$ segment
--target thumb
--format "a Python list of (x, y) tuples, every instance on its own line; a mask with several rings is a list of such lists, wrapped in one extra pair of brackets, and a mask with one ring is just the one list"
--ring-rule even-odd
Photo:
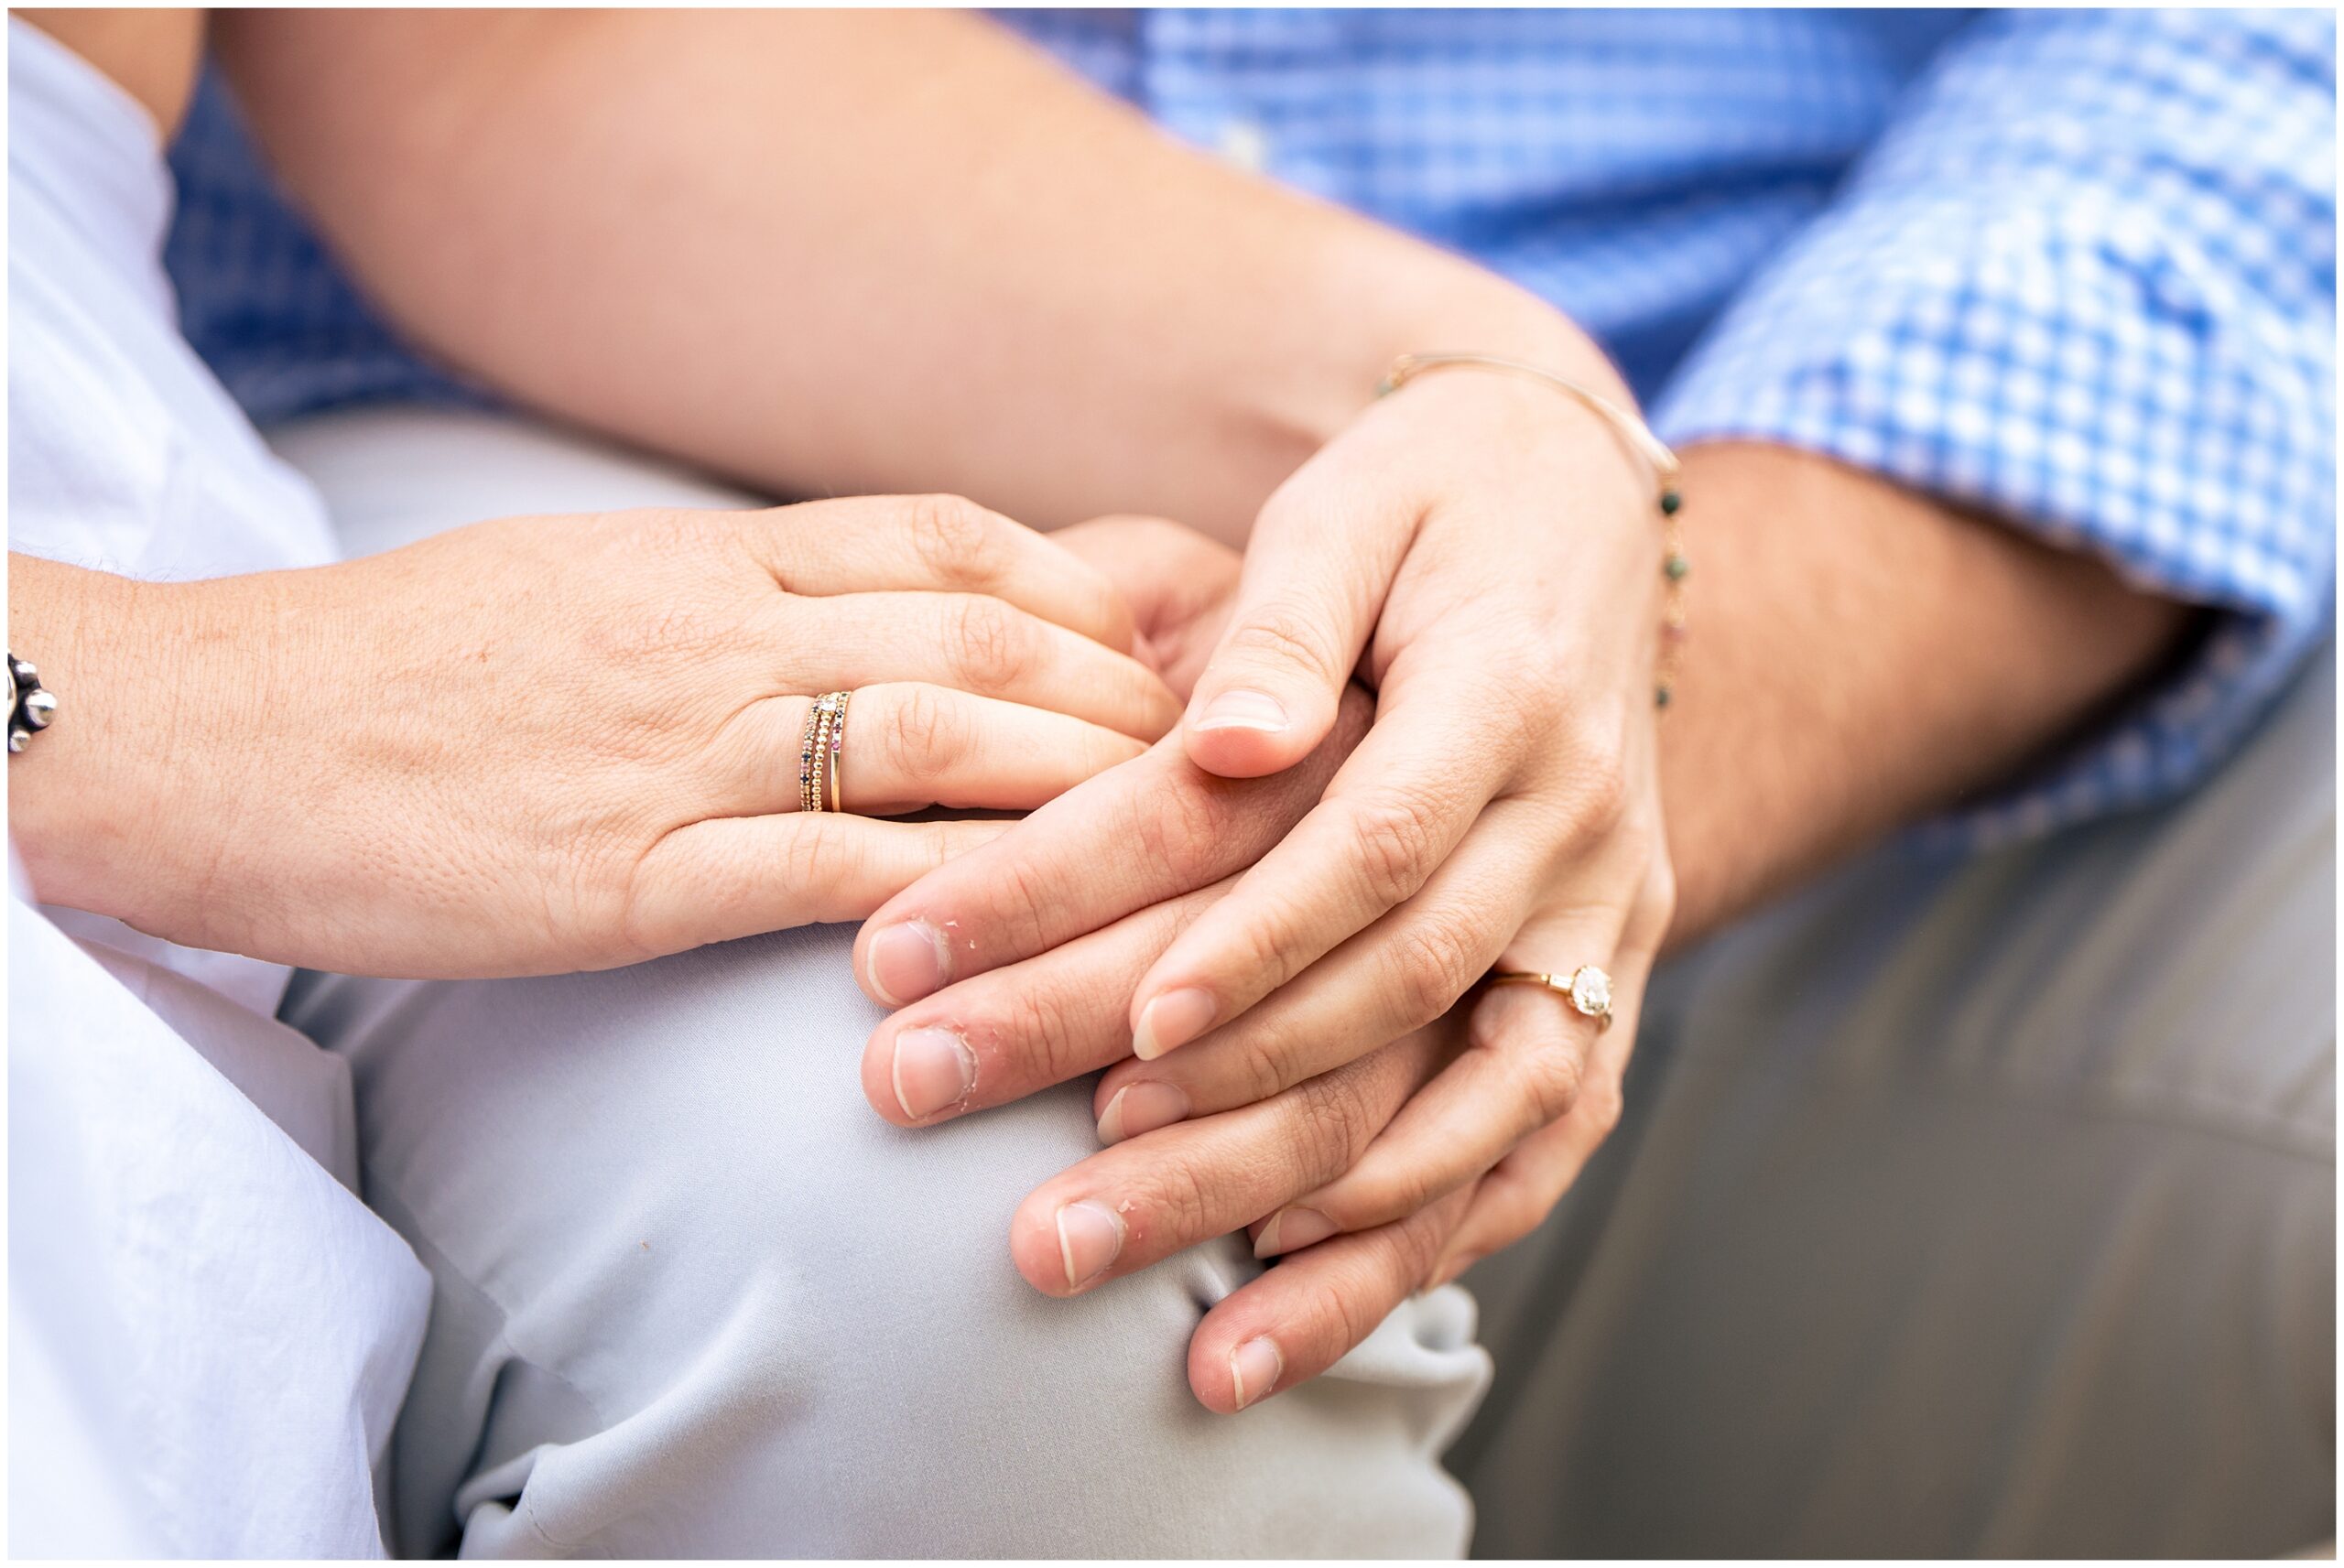
[(1311, 753), (1330, 731), (1340, 698), (1407, 546), (1408, 520), (1318, 503), (1308, 490), (1292, 493), (1292, 486), (1273, 498), (1257, 522), (1227, 628), (1196, 686), (1182, 728), (1186, 753), (1200, 769), (1227, 778), (1254, 777), (1281, 771)]

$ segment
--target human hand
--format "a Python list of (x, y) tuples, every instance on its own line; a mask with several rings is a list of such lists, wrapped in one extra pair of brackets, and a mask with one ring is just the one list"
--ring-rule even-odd
[[(1126, 1000), (1138, 976), (1234, 883), (1226, 876), (1188, 893), (1167, 898), (1021, 960), (977, 970), (890, 1017), (874, 1033), (863, 1063), (865, 1096), (891, 1122), (917, 1127), (1016, 1099), (1037, 1088), (1109, 1065), (1093, 1098), (1105, 1150), (1045, 1183), (1020, 1203), (1011, 1225), (1013, 1260), (1030, 1284), (1053, 1296), (1077, 1295), (1199, 1243), (1252, 1226), (1303, 1198), (1348, 1218), (1346, 1180), (1419, 1091), (1478, 1046), (1474, 1033), (1503, 1021), (1503, 1008), (1559, 1007), (1559, 999), (1510, 989), (1324, 1073), (1213, 1115), (1194, 1111), (1179, 1084), (1156, 1071), (1206, 1058), (1185, 1051), (1150, 1064), (1130, 1058)], [(1612, 1028), (1596, 1036), (1569, 1108), (1470, 1181), (1385, 1224), (1353, 1223), (1325, 1239), (1289, 1235), (1281, 1263), (1213, 1307), (1192, 1336), (1188, 1375), (1199, 1400), (1226, 1414), (1318, 1375), (1366, 1336), (1407, 1293), (1445, 1281), (1536, 1227), (1615, 1123), (1646, 967), (1620, 963)], [(1171, 742), (1047, 806), (1026, 826), (1051, 830), (1029, 838), (1015, 831), (939, 871), (936, 908), (1022, 908), (1021, 888), (1087, 886), (1086, 874), (1128, 901), (1143, 901), (1186, 868), (1243, 860), (1310, 807), (1315, 785), (1253, 797), (1258, 817), (1226, 792), (1325, 778), (1364, 725), (1355, 693), (1321, 755), (1286, 773), (1252, 781), (1214, 780), (1186, 764)], [(1343, 1026), (1347, 998), (1334, 989), (1276, 998), (1247, 1016), (1270, 1070), (1282, 1045)], [(1114, 853), (1167, 801), (1156, 830), (1166, 853)]]
[[(1212, 785), (1156, 756), (1071, 795), (996, 845), (906, 892), (867, 926), (858, 955), (866, 987), (887, 1001), (928, 997), (881, 1026), (865, 1058), (865, 1088), (884, 1115), (910, 1123), (995, 1104), (1117, 1058), (1126, 1027), (1151, 1054), (1109, 1071), (1096, 1100), (1105, 1141), (1237, 1108), (1319, 1102), (1357, 1077), (1316, 1081), (1443, 1013), (1516, 940), (1507, 966), (1568, 971), (1586, 961), (1612, 969), (1616, 1027), (1590, 1055), (1593, 1030), (1558, 997), (1507, 989), (1478, 1002), (1467, 1048), (1380, 1139), (1395, 1108), (1386, 1076), (1381, 1108), (1337, 1119), (1309, 1162), (1279, 1162), (1275, 1140), (1241, 1139), (1221, 1161), (1193, 1158), (1183, 1139), (1086, 1162), (1036, 1194), (1019, 1212), (1014, 1246), (1029, 1281), (1057, 1294), (1081, 1288), (1252, 1220), (1268, 1254), (1355, 1232), (1329, 1256), (1372, 1255), (1380, 1267), (1339, 1272), (1348, 1289), (1297, 1299), (1288, 1385), (1338, 1355), (1409, 1287), (1454, 1272), (1535, 1226), (1612, 1121), (1637, 1001), (1673, 898), (1654, 787), (1650, 676), (1659, 553), (1649, 498), (1615, 448), (1592, 445), (1551, 392), (1496, 384), (1436, 407), (1427, 384), (1427, 416), (1307, 467), (1275, 502), (1306, 522), (1379, 514), (1339, 502), (1384, 492), (1416, 577), (1389, 589), (1370, 663), (1384, 694), (1376, 735), (1457, 729), (1460, 712), (1481, 719), (1481, 754), (1444, 761), (1384, 746), (1384, 779), (1354, 758), (1316, 814), (1320, 866), (1297, 852), (1300, 832), (1237, 881)], [(1156, 979), (1215, 924), (1239, 932), (1242, 1011), (1191, 1046), (1146, 1037)], [(1240, 663), (1304, 651), (1308, 583), (1275, 594), (1227, 639)], [(1079, 1283), (1057, 1222), (1078, 1191), (1112, 1196), (1084, 1208), (1113, 1261)], [(1356, 547), (1320, 530), (1289, 548), (1315, 572), (1342, 571), (1389, 542)], [(1254, 924), (1289, 940), (1318, 897), (1317, 946), (1296, 960), (1231, 918), (1249, 889)], [(1232, 773), (1278, 762), (1256, 731), (1220, 762)], [(1211, 1336), (1199, 1336), (1199, 1397), (1225, 1409), (1229, 1383), (1215, 1390)], [(1581, 534), (1538, 514), (1547, 495), (1581, 496)], [(1397, 823), (1423, 828), (1412, 850), (1362, 865), (1358, 853), (1393, 846)], [(1551, 700), (1541, 667), (1586, 671), (1583, 685)], [(1187, 736), (1189, 754), (1224, 749), (1210, 721)], [(1512, 452), (1511, 463), (1441, 463), (1441, 453)], [(1151, 769), (1163, 795), (1153, 813), (1130, 808)], [(1140, 993), (1130, 1015), (1102, 1015), (1099, 998)], [(1309, 677), (1350, 669), (1349, 654), (1310, 664)], [(1300, 878), (1268, 875), (1279, 860), (1300, 862)], [(1293, 1276), (1249, 1303), (1296, 1290)], [(1404, 482), (1414, 461), (1426, 494)]]
[(73, 691), (75, 722), (12, 770), (12, 796), (37, 804), (50, 830), (27, 836), (28, 868), (43, 898), (119, 916), (175, 940), (322, 968), (399, 976), (483, 976), (608, 967), (756, 931), (859, 916), (924, 871), (1001, 829), (996, 822), (895, 823), (796, 809), (801, 734), (814, 693), (855, 690), (840, 763), (844, 804), (858, 815), (924, 806), (1026, 808), (1138, 753), (1177, 717), (1177, 699), (1129, 654), (1130, 617), (1108, 581), (1039, 535), (960, 501), (931, 497), (849, 499), (761, 512), (656, 512), (484, 522), (391, 553), (322, 568), (157, 586), (20, 560), (19, 568), (64, 577), (44, 599), (79, 586), (136, 662), (84, 670)]
[[(1561, 1119), (1528, 1137), (1487, 1173), (1392, 1223), (1344, 1233), (1292, 1252), (1210, 1307), (1192, 1335), (1186, 1369), (1195, 1397), (1215, 1412), (1232, 1413), (1318, 1377), (1367, 1337), (1407, 1295), (1453, 1281), (1471, 1263), (1531, 1232), (1576, 1180), (1621, 1113), (1620, 1087), (1637, 1021), (1633, 1007), (1594, 1046), (1579, 1097)], [(1143, 1259), (1116, 1264), (1080, 1287), (1081, 1291), (1188, 1244), (1146, 1234), (1149, 1220), (1199, 1240), (1227, 1230), (1227, 1216), (1309, 1187), (1373, 1139), (1414, 1090), (1471, 1047), (1461, 1007), (1423, 1030), (1257, 1105), (1180, 1123), (1112, 1148), (1050, 1180), (1022, 1204), (1013, 1227), (1014, 1249), (1026, 1277), (1053, 1295), (1075, 1293), (1050, 1267), (1078, 1253), (1064, 1245), (1052, 1256), (1052, 1217), (1069, 1206), (1086, 1206), (1072, 1235), (1091, 1248), (1117, 1232), (1107, 1214), (1122, 1221), (1121, 1238)]]
[[(1161, 1090), (1116, 1082), (1132, 1069), (1123, 1001), (1139, 973), (1228, 887), (1227, 881), (1155, 905), (1026, 960), (969, 977), (888, 1020), (874, 1033), (863, 1067), (865, 1094), (890, 1121), (914, 1127), (962, 1115), (1123, 1058), (1095, 1093), (1106, 1149), (1046, 1182), (1019, 1204), (1010, 1228), (1015, 1264), (1034, 1287), (1055, 1297), (1077, 1294), (1260, 1219), (1351, 1168), (1409, 1098), (1467, 1046), (1463, 1009), (1404, 1039), (1252, 1105), (1185, 1120), (1165, 1111)], [(1579, 1095), (1560, 1120), (1525, 1141), (1481, 1179), (1395, 1222), (1331, 1238), (1291, 1253), (1210, 1310), (1191, 1338), (1188, 1375), (1199, 1401), (1224, 1414), (1304, 1382), (1336, 1363), (1412, 1292), (1444, 1281), (1536, 1226), (1616, 1120), (1639, 984), (1594, 1048)], [(1119, 791), (1159, 759), (1154, 755), (1070, 793)], [(948, 1103), (917, 1118), (899, 1097), (925, 1094)], [(919, 1036), (940, 1034), (941, 1072), (919, 1048)], [(1124, 1139), (1125, 1115), (1162, 1129)], [(1008, 851), (1007, 837), (968, 859)]]
[[(1313, 747), (1362, 650), (1380, 699), (1376, 724), (1308, 818), (1172, 941), (1135, 986), (1131, 1016), (1135, 1057), (1101, 1082), (1101, 1096), (1140, 1092), (1194, 1117), (1264, 1098), (1438, 1017), (1492, 967), (1568, 974), (1586, 964), (1611, 971), (1613, 1015), (1630, 1017), (1674, 904), (1659, 813), (1652, 687), (1664, 579), (1652, 480), (1607, 426), (1548, 387), (1463, 371), (1422, 381), (1374, 406), (1281, 487), (1258, 523), (1229, 628), (1191, 697), (1183, 741), (1192, 761), (1232, 778), (1274, 773)], [(1341, 1178), (1271, 1217), (1257, 1243), (1266, 1254), (1394, 1222), (1471, 1183), (1571, 1108), (1587, 1076), (1593, 1022), (1554, 994), (1507, 988), (1474, 1003), (1470, 1044)], [(1482, 1250), (1505, 1226), (1470, 1218), (1455, 1251)], [(1572, 372), (1626, 403), (1599, 363)]]

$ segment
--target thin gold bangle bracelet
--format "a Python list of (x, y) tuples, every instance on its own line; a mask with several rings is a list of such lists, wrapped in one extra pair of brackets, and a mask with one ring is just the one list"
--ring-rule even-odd
[(1655, 470), (1663, 495), (1676, 491), (1681, 466), (1674, 451), (1655, 437), (1641, 418), (1612, 400), (1571, 380), (1526, 362), (1500, 356), (1461, 352), (1405, 353), (1393, 362), (1377, 388), (1378, 397), (1389, 395), (1427, 372), (1447, 368), (1480, 368), (1540, 383), (1565, 394), (1600, 416), (1618, 432)]
[(1531, 363), (1489, 353), (1443, 351), (1403, 354), (1391, 362), (1376, 389), (1377, 398), (1388, 395), (1426, 373), (1447, 368), (1470, 368), (1493, 372), (1536, 382), (1567, 395), (1603, 419), (1655, 470), (1664, 535), (1664, 604), (1655, 684), (1655, 707), (1667, 709), (1675, 695), (1682, 645), (1688, 633), (1685, 587), (1691, 569), (1679, 526), (1681, 464), (1677, 455), (1633, 412), (1580, 384)]

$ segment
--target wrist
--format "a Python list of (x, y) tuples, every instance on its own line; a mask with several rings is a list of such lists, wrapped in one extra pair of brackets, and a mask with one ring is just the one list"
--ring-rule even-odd
[(1403, 328), (1415, 340), (1396, 352), (1415, 354), (1456, 353), (1485, 355), (1519, 362), (1576, 383), (1631, 412), (1639, 411), (1635, 396), (1619, 372), (1591, 336), (1560, 310), (1507, 283), (1490, 279), (1494, 286), (1439, 304)]
[(9, 762), (10, 835), (36, 896), (41, 901), (113, 916), (159, 935), (184, 934), (217, 830), (191, 784), (201, 765), (190, 752), (206, 719), (191, 695), (204, 683), (197, 642), (183, 635), (195, 586), (148, 582), (22, 556), (10, 557), (9, 638), (60, 697), (60, 719)]
[(1392, 362), (1402, 354), (1443, 351), (1486, 353), (1520, 360), (1580, 382), (1627, 407), (1635, 407), (1632, 392), (1594, 341), (1562, 311), (1502, 278), (1443, 254), (1427, 250), (1401, 265), (1359, 273), (1357, 297), (1345, 299), (1338, 288), (1331, 313), (1346, 322), (1348, 330), (1329, 335), (1323, 351), (1302, 357), (1288, 375), (1253, 384), (1265, 394), (1252, 414), (1289, 472), (1357, 421), (1375, 400), (1375, 390)]

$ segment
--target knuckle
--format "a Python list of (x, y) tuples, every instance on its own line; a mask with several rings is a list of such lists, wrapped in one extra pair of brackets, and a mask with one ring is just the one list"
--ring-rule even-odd
[(1072, 609), (1081, 619), (1076, 629), (1091, 628), (1103, 640), (1121, 647), (1127, 644), (1134, 629), (1134, 618), (1124, 594), (1102, 570), (1062, 547), (1056, 548), (1052, 557), (1052, 570), (1061, 588), (1070, 594)]
[(1418, 1221), (1396, 1225), (1390, 1233), (1390, 1244), (1395, 1254), (1395, 1265), (1399, 1277), (1412, 1281), (1424, 1280), (1440, 1258), (1444, 1238), (1442, 1227), (1432, 1223)]
[(1583, 842), (1608, 838), (1622, 830), (1629, 816), (1632, 795), (1622, 747), (1615, 739), (1588, 737), (1574, 747), (1569, 786), (1572, 812)]
[(972, 588), (984, 588), (995, 582), (1005, 565), (1007, 550), (1001, 518), (960, 496), (939, 493), (908, 497), (905, 525), (913, 549), (922, 565), (942, 581)]
[(1535, 628), (1511, 635), (1503, 626), (1490, 628), (1478, 654), (1474, 696), (1477, 705), (1514, 721), (1509, 728), (1519, 732), (1552, 735), (1561, 721), (1561, 708), (1554, 698), (1554, 666), (1544, 655), (1543, 639)]
[(1049, 911), (1058, 900), (1048, 875), (1028, 860), (1007, 856), (992, 872), (989, 918), (1017, 937), (1017, 951), (1028, 950), (1039, 945), (1049, 925)]
[(1638, 804), (1632, 804), (1623, 813), (1612, 836), (1621, 863), (1637, 875), (1636, 893), (1640, 902), (1645, 895), (1650, 871), (1664, 850), (1659, 826)]
[(1393, 1292), (1378, 1290), (1369, 1271), (1347, 1271), (1318, 1291), (1321, 1314), (1336, 1327), (1341, 1346), (1346, 1349), (1363, 1342), (1389, 1312)]
[(1600, 1140), (1608, 1137), (1618, 1126), (1624, 1113), (1624, 1101), (1621, 1084), (1615, 1079), (1606, 1077), (1590, 1081), (1582, 1086), (1573, 1108), (1573, 1114), (1586, 1123)]
[(1388, 909), (1416, 892), (1432, 871), (1440, 838), (1437, 803), (1417, 793), (1392, 791), (1356, 805), (1349, 819), (1366, 892), (1378, 909)]
[(1486, 1225), (1490, 1249), (1509, 1245), (1532, 1233), (1542, 1222), (1559, 1195), (1545, 1195), (1515, 1184), (1492, 1195), (1481, 1224)]
[(967, 758), (974, 743), (968, 710), (942, 689), (915, 683), (902, 687), (894, 710), (891, 741), (896, 765), (909, 783), (925, 784), (952, 771)]
[(1156, 1171), (1152, 1186), (1151, 1217), (1167, 1227), (1178, 1245), (1209, 1234), (1215, 1206), (1212, 1186), (1198, 1167), (1183, 1158), (1164, 1162)]
[(1300, 1097), (1297, 1142), (1307, 1164), (1306, 1180), (1325, 1180), (1349, 1167), (1379, 1130), (1376, 1116), (1359, 1073), (1337, 1070), (1308, 1081)]
[(963, 823), (950, 819), (938, 819), (929, 822), (906, 824), (921, 831), (918, 839), (922, 852), (913, 863), (923, 871), (940, 867), (967, 850), (968, 843), (960, 835)]
[(1389, 968), (1405, 1028), (1414, 1028), (1446, 1013), (1479, 978), (1482, 966), (1468, 936), (1444, 919), (1410, 922), (1392, 933), (1394, 950)]
[(1569, 1112), (1582, 1092), (1585, 1074), (1584, 1058), (1578, 1053), (1563, 1046), (1553, 1046), (1532, 1053), (1522, 1064), (1521, 1077), (1536, 1126), (1549, 1125)]
[(1029, 985), (1011, 985), (993, 1001), (1000, 1020), (995, 1032), (1005, 1052), (1043, 1080), (1056, 1082), (1092, 1066), (1073, 1027), (1074, 1010), (1067, 1005), (1068, 998), (1053, 993), (1053, 988)]
[(1384, 1223), (1417, 1213), (1436, 1196), (1435, 1175), (1418, 1160), (1376, 1162), (1378, 1168), (1370, 1175), (1366, 1164), (1358, 1168), (1359, 1184), (1351, 1194), (1345, 1213), (1362, 1224)]
[(1641, 910), (1649, 921), (1655, 945), (1673, 926), (1678, 905), (1678, 884), (1673, 860), (1666, 853), (1665, 844), (1648, 866), (1641, 901)]
[(1241, 1103), (1255, 1103), (1278, 1094), (1289, 1087), (1289, 1043), (1275, 1029), (1249, 1015), (1228, 1041), (1229, 1070), (1242, 1087)]
[(1488, 752), (1490, 761), (1510, 773), (1556, 745), (1568, 719), (1566, 701), (1557, 696), (1554, 658), (1546, 652), (1546, 640), (1538, 629), (1528, 628), (1513, 634), (1502, 621), (1482, 627), (1474, 646), (1472, 668), (1460, 676), (1454, 700), (1459, 708), (1475, 714), (1476, 752)]
[(1146, 792), (1145, 798), (1134, 798), (1128, 825), (1146, 864), (1165, 868), (1180, 885), (1190, 888), (1219, 873), (1216, 859), (1222, 842), (1222, 814), (1211, 787), (1184, 771), (1171, 776), (1165, 786)]
[(1297, 944), (1306, 940), (1298, 914), (1282, 890), (1265, 886), (1257, 891), (1258, 903), (1233, 924), (1221, 926), (1221, 947), (1214, 965), (1237, 986), (1253, 995), (1266, 995), (1286, 984), (1305, 968), (1309, 954)]
[(1032, 668), (1037, 650), (1031, 629), (1000, 600), (972, 596), (962, 602), (953, 629), (957, 667), (971, 691), (997, 695), (1015, 687)]
[(852, 840), (833, 833), (818, 816), (798, 823), (798, 830), (787, 835), (780, 873), (788, 887), (824, 888), (851, 881), (858, 851)]
[(1298, 604), (1274, 602), (1253, 611), (1232, 631), (1224, 654), (1246, 664), (1282, 665), (1297, 668), (1315, 682), (1331, 690), (1339, 687), (1348, 676), (1349, 667), (1320, 620)]

